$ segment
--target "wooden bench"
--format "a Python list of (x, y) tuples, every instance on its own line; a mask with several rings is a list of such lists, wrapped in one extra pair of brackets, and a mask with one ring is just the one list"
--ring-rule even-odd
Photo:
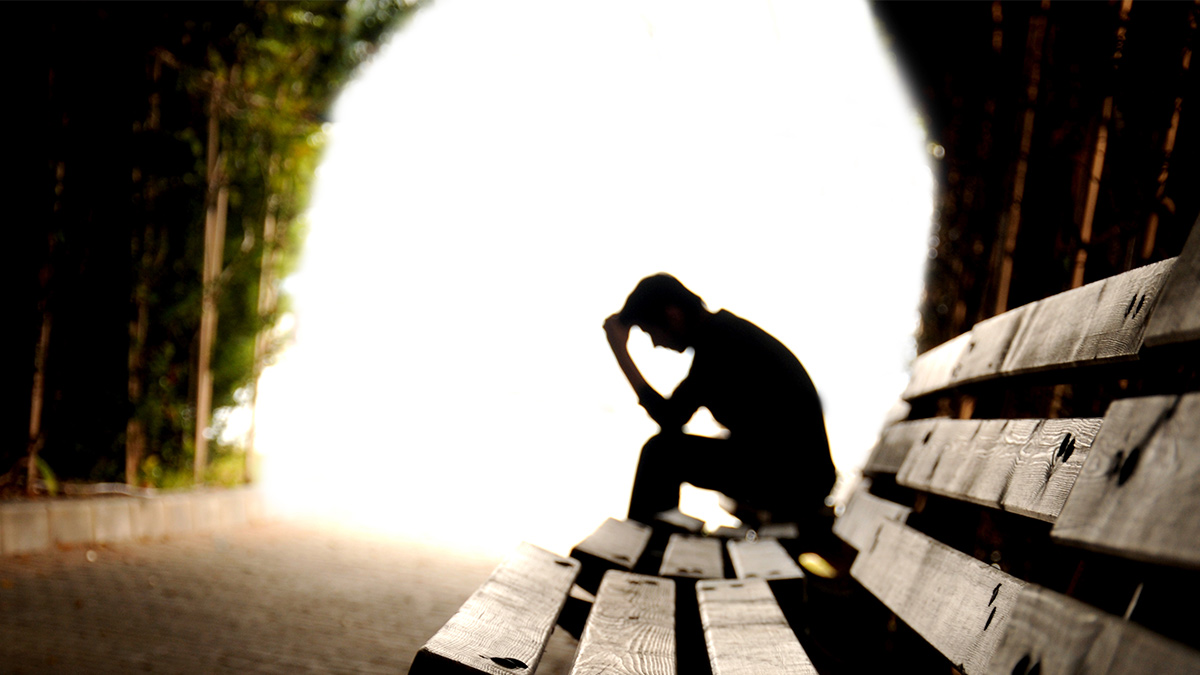
[[(1200, 423), (1200, 225), (1196, 226), (1181, 256), (1078, 288), (996, 316), (918, 358), (904, 396), (909, 414), (882, 431), (859, 484), (832, 528), (838, 543), (799, 541), (788, 527), (777, 528), (778, 539), (743, 529), (699, 537), (696, 521), (670, 513), (652, 527), (609, 518), (565, 559), (523, 543), (415, 658), (411, 673), (533, 673), (556, 622), (579, 638), (572, 673), (856, 673), (884, 669), (917, 672), (1032, 674), (1069, 673), (1200, 672)], [(797, 562), (814, 550), (821, 555), (807, 573)], [(593, 603), (571, 595), (576, 582)]]

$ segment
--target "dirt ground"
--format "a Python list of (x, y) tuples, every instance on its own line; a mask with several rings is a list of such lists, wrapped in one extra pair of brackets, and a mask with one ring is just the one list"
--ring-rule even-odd
[[(397, 673), (406, 673), (417, 650), (487, 577), (498, 559), (456, 553), (427, 543), (282, 522), (248, 527), (228, 534), (186, 537), (166, 542), (68, 548), (22, 556), (0, 557), (0, 673)], [(556, 629), (538, 674), (568, 673), (576, 640)]]

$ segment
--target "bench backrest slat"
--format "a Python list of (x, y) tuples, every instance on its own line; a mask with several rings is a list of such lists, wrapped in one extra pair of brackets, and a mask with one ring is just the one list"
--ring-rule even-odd
[(411, 673), (437, 673), (449, 668), (457, 672), (476, 672), (494, 675), (509, 675), (516, 669), (526, 672), (535, 671), (580, 567), (579, 561), (561, 557), (524, 541), (513, 554), (499, 565), (484, 584), (476, 590), (458, 611), (422, 648), (412, 663)]
[(1079, 472), (1102, 422), (1096, 418), (1071, 419), (963, 420), (940, 419), (910, 450), (897, 476), (897, 482), (902, 485), (994, 508), (998, 508), (1050, 522), (1056, 519)]
[(708, 580), (697, 583), (696, 589), (701, 620), (713, 675), (816, 675), (817, 671), (784, 617), (766, 580), (760, 579), (740, 580)]
[(836, 535), (856, 550), (861, 550), (871, 545), (881, 522), (887, 520), (903, 523), (911, 512), (911, 508), (871, 495), (866, 484), (860, 484), (848, 501), (843, 512), (834, 523), (833, 530)]
[(889, 521), (881, 523), (875, 540), (870, 547), (860, 551), (851, 568), (851, 575), (927, 641), (966, 673), (983, 672), (996, 648), (1023, 582), (953, 549), (905, 525)]
[(937, 422), (934, 418), (895, 423), (884, 430), (862, 472), (867, 476), (895, 474), (899, 471), (913, 445), (925, 437)]
[(582, 569), (576, 583), (586, 590), (595, 593), (605, 572), (611, 569), (629, 571), (633, 570), (646, 548), (653, 533), (649, 527), (635, 521), (619, 520), (608, 517), (600, 527), (573, 548), (570, 555), (582, 563)]
[(717, 579), (724, 578), (724, 563), (721, 543), (719, 539), (680, 534), (672, 534), (664, 552), (659, 574), (665, 577), (703, 579)]
[(1200, 568), (1200, 489), (1200, 391), (1178, 396), (1157, 396), (1118, 400), (1110, 406), (1105, 423), (1051, 534), (1055, 539), (1137, 559), (1192, 568)]
[(1146, 345), (1151, 347), (1200, 340), (1200, 262), (1200, 219), (1191, 232), (1165, 286), (1147, 327), (1144, 340)]
[(1012, 612), (1006, 632), (992, 660), (989, 672), (998, 675), (1038, 672), (1042, 675), (1072, 675), (1076, 673), (1106, 673), (1110, 675), (1132, 675), (1150, 672), (1171, 673), (1200, 672), (1200, 652), (1165, 638), (1137, 624), (1102, 612), (1084, 603), (1036, 586), (1027, 586), (1021, 593)]
[(609, 571), (604, 575), (577, 648), (571, 672), (572, 675), (598, 675), (605, 672), (614, 675), (676, 675), (675, 606), (675, 584), (669, 580), (619, 571)]
[(756, 540), (729, 541), (727, 545), (730, 558), (736, 577), (740, 579), (760, 578), (767, 579), (790, 579), (803, 578), (804, 574), (802, 569), (777, 540), (772, 538), (760, 538)]
[(1154, 307), (1177, 260), (1173, 258), (1142, 267), (1031, 303), (982, 322), (970, 331), (924, 353), (914, 361), (912, 378), (902, 397), (910, 400), (959, 385), (995, 377), (1137, 358)]
[(1028, 372), (1089, 362), (1093, 363), (1135, 357), (1140, 348), (1147, 321), (1174, 261), (1171, 259), (1139, 268), (1037, 301), (1023, 321), (1005, 358), (1002, 373), (1008, 374)]

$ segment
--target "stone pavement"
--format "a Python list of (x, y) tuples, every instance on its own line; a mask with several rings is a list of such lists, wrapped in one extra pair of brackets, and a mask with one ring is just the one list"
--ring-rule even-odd
[[(160, 542), (79, 546), (0, 558), (0, 673), (406, 673), (417, 650), (486, 578), (497, 560), (456, 554), (435, 546), (320, 527), (280, 522), (247, 526), (219, 534), (193, 535)], [(568, 672), (576, 640), (557, 629), (538, 673), (551, 675)]]

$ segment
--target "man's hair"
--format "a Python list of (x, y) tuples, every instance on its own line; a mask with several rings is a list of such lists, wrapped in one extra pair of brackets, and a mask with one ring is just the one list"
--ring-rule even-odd
[(675, 306), (681, 309), (685, 318), (689, 323), (707, 309), (703, 300), (684, 286), (674, 277), (664, 272), (642, 279), (628, 297), (619, 314), (619, 318), (623, 324), (643, 326), (647, 324), (663, 327), (667, 326), (666, 310), (667, 306)]

